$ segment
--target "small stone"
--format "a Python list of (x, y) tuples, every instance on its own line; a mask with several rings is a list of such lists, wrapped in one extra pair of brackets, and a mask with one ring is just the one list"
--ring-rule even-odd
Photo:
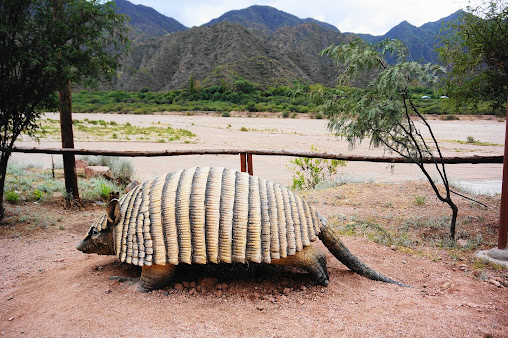
[(13, 296), (9, 296), (7, 299), (7, 301), (9, 301), (13, 299)]
[(167, 291), (162, 294), (165, 296), (169, 296), (169, 292)]
[(184, 288), (184, 286), (180, 283), (175, 283), (174, 285), (174, 289), (176, 289), (178, 291), (182, 291)]
[(197, 284), (201, 289), (205, 291), (214, 288), (218, 281), (217, 278), (211, 277), (200, 277), (197, 282)]
[(286, 295), (290, 294), (291, 290), (290, 288), (284, 288), (283, 290), (283, 294)]
[(492, 279), (488, 280), (489, 283), (499, 288), (502, 287), (502, 284), (496, 280)]
[(189, 290), (189, 295), (194, 295), (196, 293), (196, 289), (193, 288)]
[(222, 291), (220, 290), (216, 290), (214, 294), (217, 298), (221, 298), (222, 296)]
[(86, 177), (89, 178), (100, 176), (102, 176), (108, 179), (112, 179), (113, 177), (109, 167), (105, 166), (87, 166), (84, 171)]
[(303, 284), (300, 288), (301, 291), (306, 291), (307, 289)]
[(256, 309), (259, 311), (263, 311), (264, 309), (264, 307), (260, 305), (256, 306)]
[(222, 286), (222, 290), (227, 290), (229, 286), (228, 285), (228, 284), (223, 282), (221, 285)]
[(268, 300), (272, 303), (275, 303), (277, 301), (276, 298), (272, 297)]
[(122, 276), (117, 280), (121, 283), (132, 280), (132, 278), (123, 276)]
[(15, 318), (13, 317), (11, 317), (7, 320), (11, 321)]
[(188, 288), (190, 287), (190, 282), (188, 281), (183, 281), (183, 283), (182, 281), (183, 287)]
[(482, 273), (483, 272), (479, 269), (475, 269), (472, 273), (475, 277), (480, 277)]
[(109, 294), (113, 291), (111, 289), (107, 289), (105, 292), (107, 294)]
[(445, 282), (442, 287), (445, 289), (449, 288), (451, 285), (449, 282)]
[(391, 244), (390, 249), (395, 251), (396, 249), (397, 251), (397, 246), (396, 245), (392, 245)]
[(215, 288), (217, 289), (215, 290), (222, 290), (222, 284), (218, 283), (220, 284), (216, 284)]
[(191, 281), (190, 283), (190, 287), (193, 288), (195, 288), (197, 284), (195, 281)]
[(325, 293), (325, 289), (323, 288), (321, 288), (320, 291), (321, 293)]
[(300, 305), (304, 305), (304, 301), (303, 300), (299, 300), (299, 303)]

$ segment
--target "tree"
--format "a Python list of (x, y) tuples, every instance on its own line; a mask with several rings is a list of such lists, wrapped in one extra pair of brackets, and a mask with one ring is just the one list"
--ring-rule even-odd
[(193, 75), (190, 75), (189, 82), (189, 92), (191, 95), (195, 93), (196, 92), (195, 85), (195, 81)]
[(506, 112), (506, 99), (508, 92), (508, 9), (505, 0), (488, 0), (478, 7), (469, 7), (455, 20), (442, 29), (440, 37), (442, 45), (437, 50), (442, 61), (447, 64), (450, 70), (442, 88), (450, 98), (449, 102), (458, 110), (462, 103), (469, 103), (475, 105), (482, 101), (489, 101), (493, 111), (501, 115)]
[(115, 75), (115, 70), (127, 47), (126, 29), (123, 16), (116, 13), (112, 2), (105, 3), (95, 0), (88, 1), (72, 0), (61, 1), (55, 0), (0, 0), (0, 77), (2, 81), (0, 88), (0, 127), (2, 152), (0, 158), (0, 220), (4, 217), (3, 198), (7, 165), (14, 143), (21, 133), (32, 134), (38, 129), (37, 121), (43, 110), (57, 108), (56, 92), (67, 86), (70, 81), (82, 83), (86, 85), (96, 85), (99, 79), (111, 80)]
[[(451, 193), (439, 146), (429, 124), (413, 103), (410, 86), (421, 85), (429, 85), (438, 81), (437, 74), (445, 70), (439, 66), (406, 61), (406, 49), (399, 40), (385, 40), (374, 46), (358, 39), (349, 43), (337, 46), (333, 45), (324, 50), (321, 54), (330, 56), (337, 64), (346, 66), (345, 71), (339, 78), (340, 84), (347, 84), (350, 80), (355, 79), (363, 72), (368, 71), (377, 73), (377, 77), (364, 89), (350, 88), (345, 91), (324, 91), (319, 88), (310, 94), (314, 102), (321, 105), (323, 112), (329, 119), (328, 128), (338, 136), (345, 137), (352, 148), (366, 138), (370, 138), (370, 146), (375, 147), (382, 147), (403, 157), (409, 162), (417, 165), (426, 177), (439, 200), (449, 205), (452, 210), (452, 217), (450, 227), (450, 237), (454, 238), (458, 209), (451, 199)], [(431, 158), (435, 169), (445, 187), (445, 193), (441, 192), (424, 162), (425, 158)], [(396, 56), (397, 61), (396, 65), (389, 65), (385, 58), (387, 54)], [(423, 127), (426, 135), (420, 130), (419, 126)], [(431, 138), (431, 143), (425, 138)]]

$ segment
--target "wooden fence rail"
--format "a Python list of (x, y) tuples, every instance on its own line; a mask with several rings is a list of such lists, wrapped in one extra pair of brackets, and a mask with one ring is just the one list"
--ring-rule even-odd
[[(61, 148), (26, 148), (16, 147), (11, 150), (12, 152), (31, 153), (58, 154), (64, 154), (71, 153), (77, 155), (97, 155), (127, 157), (158, 157), (171, 156), (194, 155), (241, 155), (242, 168), (252, 168), (252, 155), (281, 156), (316, 158), (331, 159), (351, 161), (381, 162), (386, 163), (409, 163), (402, 157), (369, 156), (351, 155), (336, 153), (324, 153), (300, 151), (280, 150), (233, 149), (205, 149), (183, 150), (161, 151), (127, 151), (105, 150), (96, 150)], [(449, 164), (482, 164), (503, 163), (503, 155), (495, 156), (476, 156), (454, 157), (442, 157), (442, 163)], [(423, 163), (434, 163), (434, 160), (430, 158), (424, 158)], [(0, 148), (1, 151), (8, 151), (4, 148)], [(437, 163), (441, 163), (440, 159), (436, 159)]]

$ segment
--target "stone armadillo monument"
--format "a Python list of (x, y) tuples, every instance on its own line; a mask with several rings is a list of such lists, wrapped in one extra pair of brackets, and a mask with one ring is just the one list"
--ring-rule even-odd
[(84, 238), (76, 248), (85, 253), (96, 253), (102, 255), (115, 255), (123, 262), (141, 266), (142, 270), (138, 290), (144, 292), (164, 287), (171, 282), (177, 264), (238, 263), (254, 262), (297, 267), (308, 271), (316, 283), (326, 286), (329, 281), (325, 255), (311, 245), (318, 237), (336, 258), (354, 272), (374, 280), (403, 285), (378, 273), (366, 266), (346, 248), (339, 238), (337, 229), (329, 224), (302, 198), (278, 184), (234, 170), (222, 168), (197, 167), (170, 173), (140, 184), (119, 199), (113, 199), (108, 203), (106, 214), (95, 221)]

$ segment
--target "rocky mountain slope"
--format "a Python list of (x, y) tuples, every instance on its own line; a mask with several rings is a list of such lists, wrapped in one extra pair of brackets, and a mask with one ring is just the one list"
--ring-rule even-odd
[[(135, 92), (144, 86), (153, 91), (187, 88), (191, 76), (205, 86), (233, 81), (240, 78), (266, 86), (287, 85), (295, 82), (312, 84), (319, 83), (328, 86), (333, 86), (341, 68), (333, 64), (329, 58), (320, 56), (319, 52), (330, 45), (339, 43), (358, 37), (353, 33), (342, 34), (335, 26), (312, 19), (303, 19), (268, 6), (252, 6), (243, 10), (230, 11), (202, 26), (189, 29), (174, 19), (165, 16), (148, 7), (133, 4), (125, 0), (115, 0), (120, 12), (130, 17), (131, 36), (134, 42), (131, 54), (124, 62), (125, 69), (113, 88)], [(406, 43), (409, 51), (409, 60), (416, 60), (426, 62), (438, 62), (434, 47), (438, 43), (437, 36), (443, 23), (456, 18), (458, 13), (452, 15), (436, 22), (416, 27), (404, 21), (382, 36), (357, 35), (369, 42), (378, 42), (385, 38), (397, 38)]]
[(195, 27), (183, 32), (178, 32), (151, 39), (135, 46), (124, 66), (135, 71), (124, 72), (116, 85), (117, 89), (133, 91), (143, 87), (156, 91), (187, 87), (191, 75), (205, 85), (220, 84), (222, 80), (229, 82), (242, 78), (265, 86), (288, 85), (294, 82), (309, 83), (322, 83), (326, 85), (333, 85), (339, 71), (332, 63), (329, 58), (320, 56), (319, 51), (331, 44), (343, 41), (343, 35), (311, 23), (304, 24), (294, 27), (284, 27), (271, 34), (257, 33), (248, 30), (240, 25), (223, 22), (211, 26)]
[[(447, 23), (457, 19), (461, 13), (461, 10), (449, 16), (434, 22), (430, 22), (418, 27), (404, 21), (394, 27), (385, 34), (381, 36), (375, 36), (368, 34), (356, 34), (364, 40), (371, 43), (377, 43), (387, 38), (390, 39), (397, 39), (405, 43), (408, 50), (408, 60), (426, 62), (437, 63), (439, 62), (438, 57), (435, 51), (435, 47), (440, 43), (439, 37), (439, 33), (442, 27)], [(346, 33), (350, 35), (355, 33)]]

